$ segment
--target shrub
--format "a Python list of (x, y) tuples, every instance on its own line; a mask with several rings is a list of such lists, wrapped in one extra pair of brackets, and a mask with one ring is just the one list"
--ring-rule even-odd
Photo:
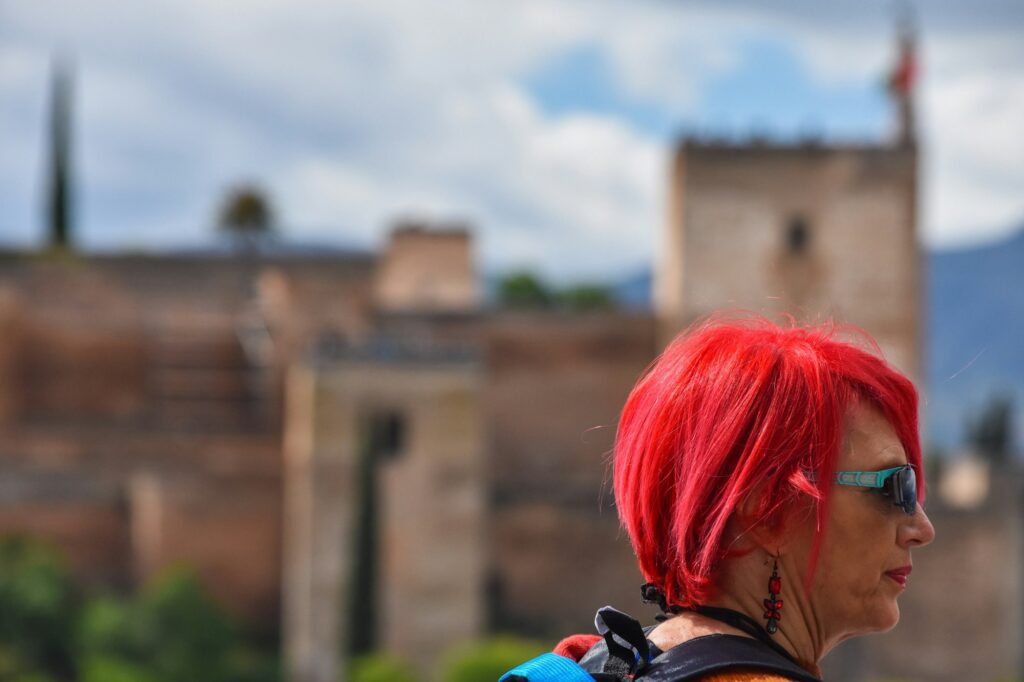
[(353, 661), (352, 666), (351, 682), (417, 682), (417, 676), (411, 667), (404, 661), (394, 656), (383, 653), (373, 653), (358, 657)]
[(79, 620), (77, 636), (77, 650), (80, 655), (87, 657), (96, 655), (100, 660), (106, 660), (112, 656), (127, 658), (139, 657), (142, 647), (138, 639), (141, 634), (134, 629), (133, 615), (130, 602), (107, 596), (94, 598), (83, 607)]
[(23, 537), (10, 537), (0, 540), (0, 649), (3, 653), (0, 664), (9, 668), (9, 679), (28, 679), (27, 674), (32, 673), (45, 680), (47, 675), (62, 679), (69, 675), (73, 667), (70, 641), (77, 608), (77, 601), (65, 566), (54, 552), (38, 542)]
[(78, 637), (81, 676), (84, 682), (111, 680), (118, 682), (175, 682), (192, 679), (207, 682), (270, 682), (279, 678), (275, 662), (247, 646), (225, 613), (209, 598), (193, 570), (177, 568), (163, 573), (133, 601), (123, 601), (111, 598), (96, 599), (84, 609), (80, 622)]
[(182, 568), (166, 571), (134, 598), (95, 597), (82, 601), (74, 590), (66, 568), (55, 552), (34, 540), (18, 537), (0, 538), (0, 680), (14, 682), (53, 682), (78, 679), (82, 682), (178, 682), (182, 680), (202, 680), (206, 682), (275, 682), (281, 678), (276, 659), (254, 647), (203, 589), (194, 571)]
[(450, 651), (442, 658), (440, 681), (445, 682), (493, 682), (510, 669), (523, 662), (550, 650), (551, 646), (546, 646), (538, 642), (510, 636), (500, 636), (462, 645)]
[(121, 659), (101, 656), (95, 656), (85, 659), (80, 665), (80, 682), (156, 682), (156, 678), (141, 666)]

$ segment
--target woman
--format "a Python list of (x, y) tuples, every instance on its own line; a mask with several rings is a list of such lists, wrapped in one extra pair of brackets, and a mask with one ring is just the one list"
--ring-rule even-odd
[(718, 320), (705, 323), (678, 337), (639, 380), (623, 408), (615, 447), (614, 482), (616, 505), (645, 577), (644, 599), (660, 603), (666, 617), (658, 627), (641, 632), (627, 616), (606, 608), (597, 617), (605, 641), (579, 636), (563, 641), (555, 652), (580, 660), (581, 667), (599, 679), (812, 680), (820, 677), (820, 661), (835, 645), (852, 636), (891, 629), (899, 619), (897, 599), (907, 585), (913, 548), (931, 543), (935, 531), (921, 507), (924, 485), (917, 421), (917, 395), (912, 383), (873, 352), (837, 339), (833, 327), (779, 326), (764, 320)]

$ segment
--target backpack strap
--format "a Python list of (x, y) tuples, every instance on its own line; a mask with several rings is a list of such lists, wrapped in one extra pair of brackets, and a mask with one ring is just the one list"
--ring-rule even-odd
[(696, 638), (675, 646), (653, 660), (649, 667), (636, 677), (647, 682), (680, 682), (686, 680), (697, 680), (707, 674), (734, 669), (744, 669), (776, 674), (798, 682), (821, 682), (821, 680), (793, 662), (773, 651), (757, 640), (736, 635), (716, 634)]
[[(822, 682), (807, 671), (754, 639), (735, 635), (715, 634), (692, 639), (671, 648), (664, 653), (652, 645), (653, 660), (632, 678), (639, 682), (682, 682), (700, 679), (707, 674), (741, 669), (775, 674), (799, 682)], [(597, 643), (580, 661), (580, 666), (598, 680), (602, 674), (619, 673), (618, 680), (631, 679), (620, 674), (618, 670), (620, 659), (610, 656), (604, 642)]]
[(594, 678), (575, 662), (568, 658), (552, 653), (546, 653), (517, 666), (499, 678), (499, 682), (595, 682)]
[(709, 674), (740, 669), (774, 674), (798, 682), (822, 682), (818, 678), (758, 640), (735, 635), (717, 634), (694, 638), (663, 652), (645, 639), (647, 632), (633, 618), (606, 606), (598, 612), (597, 625), (604, 638), (592, 647), (578, 663), (565, 657), (550, 652), (518, 666), (501, 677), (499, 682), (621, 682), (627, 680), (642, 682), (679, 682), (696, 681)]

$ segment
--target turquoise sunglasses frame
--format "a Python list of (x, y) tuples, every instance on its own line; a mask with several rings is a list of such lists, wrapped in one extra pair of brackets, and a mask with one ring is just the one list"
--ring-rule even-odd
[[(916, 474), (912, 464), (876, 471), (844, 471), (836, 472), (834, 482), (838, 485), (879, 489), (882, 494), (892, 499), (893, 504), (909, 515), (916, 513), (917, 497)], [(908, 472), (900, 476), (901, 472)], [(908, 487), (910, 494), (906, 494)], [(907, 481), (906, 476), (911, 477)]]

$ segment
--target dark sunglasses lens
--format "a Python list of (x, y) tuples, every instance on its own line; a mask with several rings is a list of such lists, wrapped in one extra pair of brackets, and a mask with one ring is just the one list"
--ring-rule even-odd
[(897, 504), (908, 514), (913, 514), (916, 512), (917, 500), (917, 481), (914, 469), (908, 467), (894, 475), (895, 483), (898, 487)]

